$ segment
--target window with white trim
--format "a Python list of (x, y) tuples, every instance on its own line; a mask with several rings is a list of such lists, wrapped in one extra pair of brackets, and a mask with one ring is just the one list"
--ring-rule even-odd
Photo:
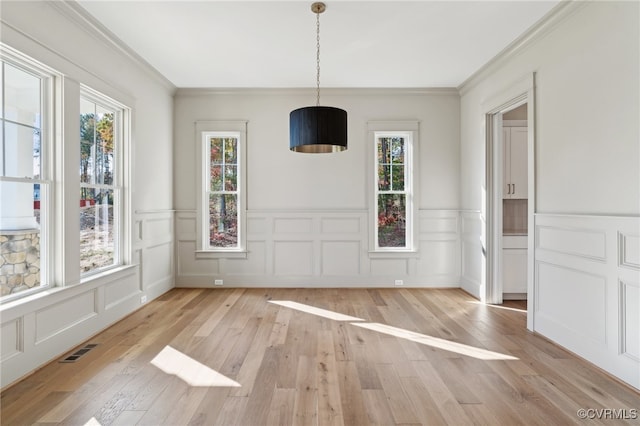
[(414, 223), (416, 205), (414, 176), (415, 172), (415, 166), (414, 162), (416, 149), (414, 142), (417, 136), (417, 122), (371, 122), (369, 126), (369, 133), (373, 147), (372, 196), (370, 211), (372, 218), (371, 252), (415, 252)]
[(123, 240), (122, 216), (123, 212), (123, 150), (125, 135), (124, 119), (127, 112), (123, 106), (105, 96), (83, 87), (80, 102), (80, 192), (79, 203), (80, 225), (80, 268), (83, 276), (123, 264), (122, 248)]
[(0, 102), (1, 107), (0, 174), (0, 299), (4, 301), (27, 295), (51, 285), (51, 250), (49, 250), (53, 192), (51, 127), (53, 112), (53, 82), (56, 74), (28, 58), (3, 47), (1, 51), (0, 79), (1, 83)]
[[(81, 279), (122, 265), (130, 259), (129, 219), (130, 215), (128, 196), (129, 179), (128, 164), (130, 109), (101, 94), (80, 85), (80, 97), (75, 90), (77, 83), (62, 84), (64, 75), (0, 42), (0, 304), (18, 299), (46, 288), (76, 283)], [(78, 175), (64, 165), (66, 159), (78, 156), (80, 161)], [(79, 223), (67, 211), (79, 210), (80, 233), (79, 240), (71, 241)], [(62, 113), (65, 107), (73, 111), (79, 110), (80, 133), (78, 138), (76, 118)], [(79, 262), (79, 270), (73, 271), (66, 267)]]
[(197, 122), (199, 162), (200, 166), (198, 250), (201, 253), (217, 254), (221, 256), (237, 253), (244, 253), (245, 247), (244, 235), (245, 187), (244, 179), (245, 167), (245, 148), (246, 122)]

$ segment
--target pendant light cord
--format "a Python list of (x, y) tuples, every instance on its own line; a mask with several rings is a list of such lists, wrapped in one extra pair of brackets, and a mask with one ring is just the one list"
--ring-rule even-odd
[(317, 87), (317, 97), (316, 106), (320, 106), (320, 23), (319, 19), (320, 15), (320, 12), (316, 12), (316, 25), (317, 35), (316, 39), (317, 43), (317, 53), (316, 57), (317, 61), (317, 77), (316, 81)]

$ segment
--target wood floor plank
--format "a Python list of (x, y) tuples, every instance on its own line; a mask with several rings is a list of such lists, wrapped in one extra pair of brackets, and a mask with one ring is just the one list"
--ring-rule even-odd
[(363, 401), (366, 409), (369, 425), (381, 425), (379, 426), (393, 425), (397, 424), (393, 417), (391, 410), (389, 406), (388, 399), (385, 393), (382, 389), (365, 389), (362, 391), (363, 397)]
[(400, 339), (397, 337), (385, 335), (380, 335), (379, 340), (378, 351), (381, 356), (383, 364), (392, 364), (394, 367), (398, 377), (414, 377), (416, 374), (410, 361), (403, 347), (400, 343)]
[(466, 416), (473, 421), (473, 424), (478, 425), (496, 425), (507, 424), (505, 423), (501, 423), (501, 421), (496, 415), (497, 413), (490, 409), (488, 405), (482, 404), (462, 404), (462, 408)]
[(140, 376), (140, 382), (134, 387), (130, 387), (134, 394), (126, 409), (136, 411), (145, 411), (149, 409), (155, 400), (164, 390), (169, 384), (171, 377), (165, 374), (154, 366), (149, 365), (145, 372), (144, 376)]
[[(548, 381), (543, 377), (535, 375), (536, 376), (522, 376), (523, 380), (527, 382), (535, 391), (539, 398), (543, 398), (557, 408), (557, 412), (563, 413), (556, 418), (557, 423), (566, 423), (564, 424), (576, 423), (578, 419), (574, 416), (580, 408), (587, 408), (574, 401)], [(594, 418), (590, 423), (595, 424), (601, 424), (603, 423)]]
[[(25, 413), (32, 413), (36, 408), (33, 401), (44, 400), (54, 393), (63, 401), (69, 393), (56, 391), (45, 381), (31, 381), (29, 387), (25, 385), (26, 380), (16, 384), (10, 388), (12, 392), (2, 392), (2, 399), (0, 399), (0, 407), (2, 410), (0, 413), (0, 420), (14, 420), (23, 417)], [(54, 408), (57, 404), (52, 404), (51, 406), (41, 407), (37, 407), (40, 411), (40, 415)], [(49, 365), (44, 368), (51, 368)]]
[(511, 386), (494, 373), (479, 373), (480, 382), (484, 391), (482, 397), (485, 404), (502, 405), (501, 413), (505, 413), (509, 411), (513, 413), (512, 420), (513, 424), (534, 425), (539, 425), (541, 426), (553, 424), (561, 413), (555, 413), (555, 408), (551, 404), (547, 404), (543, 407), (537, 407), (531, 403), (529, 392), (522, 387), (515, 388)]
[[(281, 352), (281, 358), (278, 366), (277, 387), (284, 388), (292, 388), (296, 389), (297, 381), (298, 364), (301, 356), (315, 356), (317, 348), (317, 339), (312, 329), (318, 325), (317, 318), (313, 315), (306, 313), (296, 311), (292, 313), (291, 322), (286, 335), (285, 342), (282, 346)], [(303, 300), (297, 303), (309, 302), (307, 300)]]
[(265, 424), (267, 426), (279, 426), (292, 425), (296, 390), (294, 389), (280, 389), (278, 388), (274, 390), (272, 400), (269, 408), (269, 412)]
[(472, 420), (468, 417), (462, 408), (464, 405), (459, 402), (451, 391), (434, 366), (429, 361), (414, 361), (412, 363), (418, 376), (425, 385), (429, 394), (438, 408), (441, 415), (445, 420), (447, 424), (456, 425), (468, 425), (473, 424)]
[(292, 311), (291, 309), (284, 308), (280, 308), (277, 314), (268, 343), (269, 346), (278, 345), (283, 345), (285, 341), (289, 326), (289, 323), (291, 319)]
[[(115, 379), (112, 377), (104, 382), (95, 380), (84, 386), (77, 392), (69, 393), (68, 397), (54, 408), (43, 415), (36, 421), (44, 423), (53, 423), (62, 422), (71, 417), (81, 422), (85, 422), (89, 420), (98, 407), (96, 405), (98, 400), (94, 396), (108, 394), (110, 398), (115, 389), (121, 388), (126, 378), (119, 377)], [(80, 414), (75, 412), (80, 410)]]
[(422, 382), (418, 377), (404, 377), (400, 379), (401, 385), (416, 414), (416, 416), (422, 423), (437, 424), (441, 425), (446, 424), (444, 417), (440, 413), (437, 405), (431, 397), (427, 389), (427, 385)]
[(367, 293), (370, 297), (376, 306), (386, 306), (386, 303), (382, 297), (381, 298), (380, 291), (377, 289), (369, 289), (368, 288)]
[[(468, 358), (449, 358), (447, 365), (446, 375), (447, 386), (457, 391), (461, 390), (460, 383), (456, 381), (455, 389), (452, 385), (452, 377), (457, 377), (464, 378), (464, 388), (466, 391), (464, 398), (465, 403), (470, 404), (482, 404), (496, 407), (500, 414), (499, 419), (506, 424), (521, 425), (527, 424), (519, 407), (522, 403), (523, 399), (521, 395), (513, 395), (511, 388), (503, 394), (497, 391), (495, 384), (491, 379), (490, 373), (479, 371), (470, 364)], [(439, 374), (443, 374), (441, 369)]]
[(296, 393), (294, 403), (294, 425), (318, 425), (318, 396), (316, 358), (302, 355), (298, 359), (298, 368), (296, 376)]
[(104, 385), (100, 387), (94, 395), (100, 395), (99, 399), (93, 396), (83, 402), (84, 403), (67, 415), (61, 423), (72, 424), (83, 424), (94, 417), (101, 425), (110, 424), (116, 416), (123, 410), (127, 402), (126, 397), (121, 401), (119, 397), (119, 392), (130, 378), (123, 376), (117, 375), (108, 380)]
[(202, 337), (209, 335), (220, 321), (232, 308), (245, 291), (241, 289), (234, 289), (228, 296), (216, 309), (213, 313), (201, 326), (194, 335)]
[(613, 383), (599, 370), (595, 371), (587, 365), (587, 363), (581, 360), (578, 362), (568, 359), (557, 360), (558, 364), (563, 371), (573, 373), (574, 381), (580, 387), (586, 389), (591, 396), (600, 404), (609, 408), (609, 406), (630, 409), (636, 409), (640, 410), (637, 406), (638, 399), (628, 398), (629, 394), (620, 390), (620, 387)]
[(207, 360), (207, 365), (219, 372), (219, 370), (242, 335), (242, 330), (231, 328), (221, 327), (205, 338), (199, 338), (199, 343), (193, 347), (188, 353), (191, 358), (202, 360)]
[[(2, 425), (72, 425), (95, 421), (103, 425), (167, 425), (171, 426), (250, 425), (455, 425), (556, 425), (579, 424), (578, 409), (640, 409), (640, 393), (551, 342), (526, 330), (526, 304), (511, 302), (502, 307), (482, 305), (460, 289), (293, 289), (173, 289), (89, 340), (100, 345), (73, 364), (51, 363), (0, 393)], [(215, 372), (237, 381), (240, 387), (225, 386), (221, 380), (206, 387), (194, 386), (176, 375), (179, 366), (158, 367), (150, 362), (168, 346), (199, 363), (202, 371)], [(470, 357), (451, 344), (449, 350), (403, 337), (406, 331), (513, 356), (514, 360), (487, 360)], [(362, 321), (341, 321), (269, 302), (285, 300), (360, 318)], [(589, 419), (589, 424), (618, 425), (633, 424), (632, 419)], [(395, 327), (384, 332), (358, 327), (357, 323)]]
[(246, 358), (258, 329), (260, 321), (256, 318), (251, 318), (240, 332), (239, 337), (223, 364), (218, 371), (225, 376), (235, 379)]
[(419, 419), (412, 404), (401, 383), (400, 378), (393, 364), (377, 364), (376, 369), (389, 405), (389, 408), (394, 419), (397, 424), (402, 423), (419, 423)]
[(214, 424), (221, 412), (228, 395), (230, 388), (220, 387), (212, 387), (207, 389), (207, 393), (203, 399), (187, 424), (189, 426), (206, 426)]
[(340, 388), (340, 392), (344, 423), (347, 425), (359, 425), (368, 423), (368, 416), (364, 405), (362, 393), (357, 374), (357, 369), (354, 361), (338, 361), (336, 364), (338, 375), (338, 383)]
[(520, 375), (516, 374), (512, 374), (509, 364), (516, 364), (511, 362), (507, 363), (503, 362), (495, 362), (489, 364), (491, 372), (482, 374), (487, 374), (499, 391), (498, 395), (505, 395), (517, 400), (522, 399), (523, 403), (520, 407), (522, 412), (527, 412), (532, 421), (539, 420), (539, 424), (550, 424), (564, 418), (567, 420), (568, 414), (559, 409), (549, 400), (538, 395), (535, 388)]
[(331, 330), (320, 330), (318, 339), (317, 362), (317, 374), (318, 400), (317, 404), (318, 418), (318, 424), (330, 426), (339, 426), (344, 425), (341, 403), (340, 390), (338, 382), (336, 361), (334, 348), (333, 336)]
[[(597, 381), (588, 383), (586, 386), (581, 386), (581, 383), (574, 381), (574, 375), (565, 369), (559, 367), (557, 363), (558, 358), (552, 356), (543, 351), (536, 350), (535, 346), (526, 351), (514, 351), (515, 355), (529, 363), (540, 375), (546, 378), (568, 397), (578, 403), (580, 407), (598, 407), (603, 406), (593, 397), (594, 391), (598, 387), (597, 383), (599, 374), (597, 370), (594, 370), (592, 375)], [(633, 396), (632, 392), (631, 400), (636, 400), (640, 405), (640, 395)], [(582, 360), (574, 360), (574, 362), (582, 362)]]
[(131, 413), (124, 416), (136, 416), (140, 413), (140, 417), (145, 413), (141, 411), (132, 411), (126, 410), (126, 408), (132, 400), (133, 394), (131, 390), (125, 388), (115, 393), (112, 398), (105, 402), (97, 412), (94, 417), (102, 426), (110, 425), (123, 415), (121, 414), (125, 412)]
[(124, 410), (120, 414), (109, 426), (126, 426), (137, 425), (146, 412), (144, 411), (139, 411)]
[(413, 322), (416, 327), (416, 331), (435, 337), (450, 339), (455, 337), (453, 333), (447, 328), (439, 318), (435, 315), (415, 296), (415, 292), (409, 290), (403, 289), (402, 293), (398, 293), (403, 297), (399, 300), (403, 301), (404, 306), (411, 310), (413, 318)]
[(240, 419), (244, 412), (247, 405), (248, 399), (247, 397), (227, 397), (223, 405), (217, 420), (213, 424), (216, 426), (220, 426), (241, 425)]
[[(279, 354), (279, 348), (269, 347), (264, 350), (259, 369), (254, 381), (258, 386), (253, 387), (251, 392), (246, 392), (248, 396), (247, 408), (242, 418), (242, 424), (260, 424), (268, 417), (274, 392), (276, 388)], [(245, 387), (249, 384), (245, 382), (241, 382)], [(230, 393), (230, 395), (238, 395), (236, 394)]]
[(377, 357), (379, 345), (379, 339), (368, 339), (368, 345), (353, 345), (350, 347), (350, 351), (353, 355), (354, 364), (355, 364), (361, 389), (377, 389), (381, 391), (382, 387), (375, 368), (375, 364), (382, 361)]
[(339, 361), (348, 361), (352, 359), (352, 355), (349, 349), (351, 345), (349, 339), (347, 329), (350, 325), (343, 322), (337, 322), (332, 324), (332, 328), (334, 335), (334, 343), (336, 358)]
[(38, 402), (34, 404), (26, 404), (22, 407), (18, 407), (12, 406), (10, 409), (2, 404), (2, 410), (0, 410), (0, 424), (13, 425), (18, 425), (22, 423), (25, 418), (34, 419), (39, 419), (46, 413), (50, 411), (59, 405), (69, 397), (70, 392), (65, 392), (53, 391), (36, 400)]
[(278, 368), (277, 375), (277, 382), (276, 387), (288, 389), (290, 388), (295, 389), (296, 378), (299, 356), (297, 351), (289, 345), (285, 345), (279, 348), (280, 356), (279, 362), (277, 368)]
[[(262, 318), (259, 318), (259, 325), (253, 340), (245, 358), (237, 374), (236, 379), (242, 386), (231, 390), (229, 395), (236, 396), (249, 396), (252, 392), (257, 376), (261, 370), (267, 368), (263, 365), (266, 350), (271, 346), (267, 344), (274, 326), (277, 309), (271, 309), (264, 312)], [(271, 368), (276, 368), (277, 364)], [(262, 381), (257, 382), (262, 384)]]
[(428, 359), (421, 347), (421, 344), (403, 339), (397, 339), (400, 346), (404, 353), (403, 359), (405, 359), (408, 361), (413, 361), (428, 360)]
[(189, 387), (180, 395), (172, 395), (177, 401), (173, 404), (169, 404), (172, 408), (169, 413), (160, 423), (164, 423), (170, 425), (185, 425), (189, 423), (197, 411), (201, 403), (205, 397), (208, 389), (204, 387)]

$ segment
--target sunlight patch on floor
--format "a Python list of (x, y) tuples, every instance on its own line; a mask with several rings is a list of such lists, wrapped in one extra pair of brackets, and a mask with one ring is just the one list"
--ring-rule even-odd
[(437, 348), (483, 360), (518, 360), (515, 357), (463, 344), (410, 331), (378, 323), (352, 323), (352, 325), (415, 342)]
[(409, 340), (418, 343), (449, 351), (483, 360), (518, 360), (515, 357), (471, 346), (402, 329), (378, 323), (369, 323), (362, 319), (353, 317), (335, 312), (291, 301), (268, 301), (271, 303), (330, 319), (338, 321), (350, 321), (352, 325), (393, 336)]
[(91, 419), (84, 424), (84, 426), (103, 426), (94, 418), (96, 417), (92, 417)]
[(514, 312), (527, 313), (527, 309), (522, 309), (503, 306), (490, 304), (486, 304), (478, 301), (468, 301), (468, 303), (483, 305), (487, 307), (500, 309), (514, 311)]
[(177, 350), (167, 345), (150, 363), (168, 374), (177, 376), (191, 386), (208, 387), (241, 387), (240, 384), (232, 380)]
[(299, 303), (291, 301), (272, 301), (274, 300), (268, 302), (275, 304), (300, 311), (330, 319), (338, 321), (364, 321), (363, 319), (342, 314), (332, 311), (314, 307), (309, 305)]

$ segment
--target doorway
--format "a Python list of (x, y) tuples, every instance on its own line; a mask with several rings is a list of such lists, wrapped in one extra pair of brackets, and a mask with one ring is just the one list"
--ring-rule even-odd
[[(486, 163), (485, 167), (486, 203), (484, 208), (486, 257), (485, 261), (486, 281), (484, 303), (502, 304), (504, 299), (527, 299), (527, 328), (533, 331), (535, 306), (534, 271), (534, 213), (535, 209), (534, 148), (535, 111), (534, 106), (534, 74), (515, 84), (483, 104), (485, 116), (486, 144)], [(512, 174), (512, 149), (519, 160)]]
[(503, 301), (508, 300), (527, 300), (527, 267), (528, 209), (528, 146), (527, 142), (528, 128), (527, 114), (528, 104), (524, 103), (502, 114), (502, 132), (496, 132), (503, 138), (498, 145), (502, 147), (503, 161), (496, 166), (502, 166), (502, 297)]

